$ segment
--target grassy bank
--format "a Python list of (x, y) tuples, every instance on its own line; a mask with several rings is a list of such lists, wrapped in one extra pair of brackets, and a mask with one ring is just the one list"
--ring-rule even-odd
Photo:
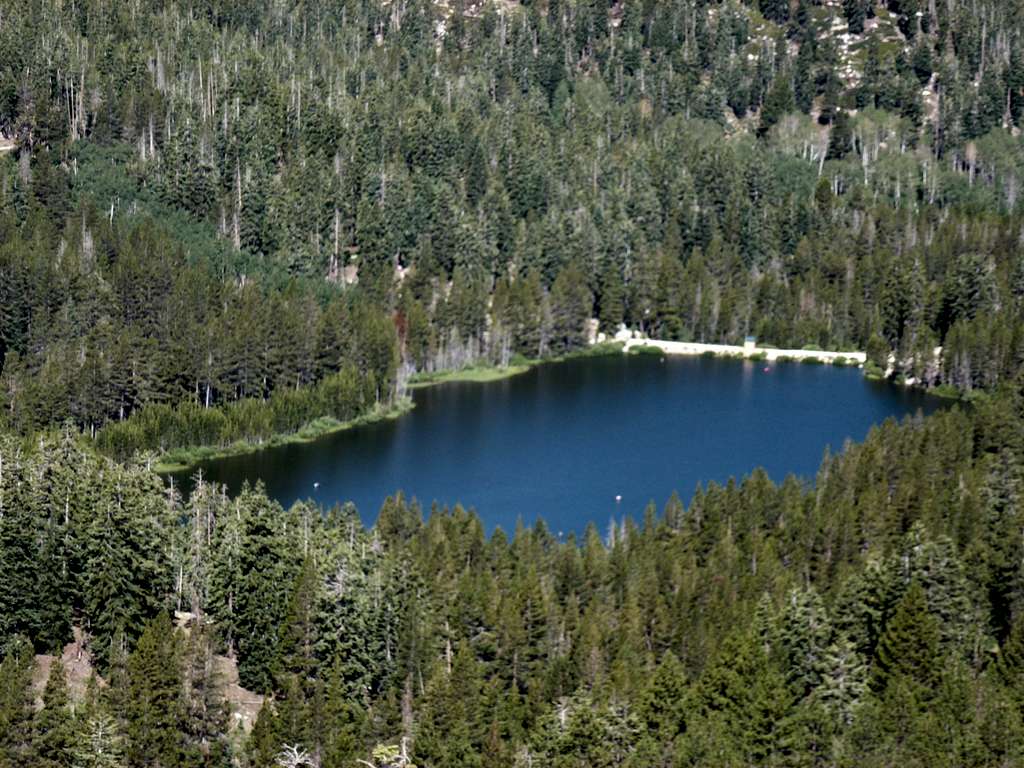
[(312, 442), (328, 435), (368, 424), (397, 418), (414, 407), (413, 401), (408, 396), (389, 406), (379, 405), (363, 416), (343, 422), (331, 417), (322, 417), (308, 423), (296, 432), (276, 435), (266, 440), (255, 442), (241, 440), (225, 446), (196, 446), (171, 450), (161, 455), (154, 468), (157, 473), (167, 473), (185, 471), (203, 461), (212, 460), (247, 454), (279, 446)]
[[(294, 432), (276, 434), (264, 440), (239, 440), (227, 445), (211, 445), (191, 446), (169, 450), (159, 455), (155, 468), (158, 473), (166, 473), (186, 471), (201, 462), (247, 454), (283, 445), (312, 442), (334, 433), (371, 423), (398, 417), (415, 407), (411, 398), (405, 397), (392, 406), (378, 406), (363, 416), (347, 421), (340, 421), (332, 417), (321, 417), (309, 422)], [(622, 354), (622, 344), (612, 342), (592, 346), (563, 355), (534, 359), (516, 356), (508, 366), (477, 365), (461, 369), (414, 375), (407, 383), (407, 388), (413, 390), (450, 382), (493, 382), (521, 374), (539, 364), (612, 354)]]
[(623, 344), (619, 342), (605, 342), (561, 355), (538, 358), (527, 358), (520, 355), (514, 356), (508, 366), (476, 365), (460, 369), (416, 374), (410, 378), (407, 384), (407, 389), (418, 389), (449, 382), (471, 382), (486, 383), (509, 378), (524, 373), (537, 365), (612, 354), (622, 354)]
[(560, 362), (575, 359), (604, 356), (614, 354), (621, 354), (625, 346), (623, 342), (613, 341), (607, 341), (600, 343), (594, 344), (585, 348), (561, 355), (548, 357), (532, 362), (537, 363)]
[(522, 364), (513, 364), (504, 367), (498, 366), (474, 366), (457, 370), (452, 370), (418, 374), (411, 377), (407, 384), (407, 389), (419, 389), (447, 382), (474, 382), (485, 383), (505, 379), (526, 372), (533, 366), (530, 362)]

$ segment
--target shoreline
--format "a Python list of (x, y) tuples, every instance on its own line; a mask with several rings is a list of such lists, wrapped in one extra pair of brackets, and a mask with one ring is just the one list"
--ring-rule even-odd
[(788, 361), (862, 367), (867, 363), (867, 356), (865, 352), (857, 351), (836, 352), (832, 351), (801, 349), (779, 349), (772, 347), (761, 347), (751, 344), (742, 346), (669, 341), (640, 338), (632, 338), (624, 342), (623, 351), (638, 354), (649, 353), (656, 351), (666, 355), (681, 356), (709, 356), (745, 359), (770, 362), (784, 362)]
[(295, 432), (275, 435), (260, 443), (238, 441), (226, 446), (198, 446), (176, 449), (160, 454), (153, 466), (153, 471), (160, 475), (176, 474), (187, 471), (203, 461), (216, 460), (256, 453), (268, 449), (293, 444), (310, 443), (333, 434), (374, 423), (396, 419), (415, 408), (411, 398), (403, 397), (390, 406), (384, 407), (379, 405), (365, 415), (343, 422), (331, 417), (321, 417), (305, 425)]
[[(863, 367), (867, 359), (864, 352), (831, 352), (815, 350), (785, 350), (773, 348), (679, 342), (640, 338), (596, 342), (575, 351), (560, 355), (541, 358), (516, 358), (508, 366), (474, 365), (460, 369), (417, 374), (411, 377), (406, 386), (408, 392), (448, 383), (493, 383), (523, 374), (538, 366), (583, 358), (622, 354), (660, 354), (676, 356), (712, 356), (722, 358), (777, 362), (798, 362)], [(189, 471), (199, 463), (255, 453), (284, 445), (310, 443), (336, 433), (378, 422), (398, 418), (415, 408), (415, 404), (410, 396), (405, 395), (392, 405), (385, 407), (379, 405), (364, 415), (343, 423), (331, 417), (320, 417), (306, 424), (295, 432), (274, 435), (262, 442), (237, 441), (227, 446), (197, 446), (175, 449), (159, 454), (152, 469), (161, 476)]]
[(588, 345), (578, 350), (559, 355), (537, 358), (515, 357), (508, 366), (488, 365), (473, 365), (464, 368), (427, 373), (415, 374), (406, 385), (408, 390), (420, 389), (440, 384), (459, 382), (486, 383), (507, 379), (527, 372), (537, 366), (584, 358), (620, 354), (626, 350), (622, 341), (607, 341)]
[[(159, 454), (152, 470), (161, 475), (177, 474), (188, 471), (203, 462), (250, 454), (285, 445), (309, 443), (339, 432), (377, 422), (398, 418), (413, 409), (415, 405), (411, 397), (403, 396), (394, 404), (385, 408), (380, 406), (365, 415), (346, 422), (340, 422), (330, 417), (321, 417), (305, 425), (296, 432), (275, 435), (260, 443), (238, 441), (226, 446), (196, 446), (176, 449)], [(562, 355), (531, 359), (517, 358), (510, 366), (478, 365), (459, 369), (416, 375), (407, 383), (406, 390), (410, 391), (447, 383), (463, 382), (488, 383), (507, 379), (524, 373), (539, 365), (564, 361), (572, 359), (623, 353), (622, 342), (604, 342)]]
[(475, 366), (454, 370), (450, 370), (419, 374), (412, 376), (405, 386), (407, 390), (425, 389), (439, 384), (459, 382), (488, 383), (508, 379), (526, 372), (534, 367), (534, 363), (532, 362), (512, 364), (506, 367), (496, 366)]

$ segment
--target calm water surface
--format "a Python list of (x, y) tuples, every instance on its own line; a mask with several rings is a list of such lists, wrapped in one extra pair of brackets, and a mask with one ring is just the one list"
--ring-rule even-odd
[(419, 499), (426, 511), (433, 502), (476, 508), (490, 531), (497, 525), (510, 532), (520, 517), (527, 525), (542, 516), (553, 531), (582, 531), (591, 520), (602, 528), (614, 516), (639, 515), (651, 499), (661, 507), (675, 489), (686, 501), (698, 484), (742, 477), (760, 465), (777, 481), (791, 473), (812, 479), (827, 445), (838, 451), (847, 439), (862, 440), (871, 426), (891, 417), (935, 410), (940, 401), (887, 384), (866, 381), (860, 370), (792, 363), (771, 365), (729, 360), (622, 355), (542, 365), (522, 375), (494, 383), (451, 383), (415, 391), (415, 410), (401, 418), (332, 435), (314, 443), (288, 446), (202, 464), (204, 477), (237, 490), (245, 480), (263, 480), (269, 494), (286, 506), (308, 497), (325, 505), (352, 500), (370, 524), (385, 497), (399, 490)]

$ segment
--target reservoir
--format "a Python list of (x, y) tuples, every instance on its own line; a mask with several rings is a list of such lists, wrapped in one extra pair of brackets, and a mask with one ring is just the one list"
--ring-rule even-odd
[(225, 484), (233, 494), (246, 482), (263, 481), (270, 496), (287, 506), (298, 499), (313, 499), (325, 507), (352, 500), (365, 521), (372, 524), (385, 497), (400, 490), (419, 501), (427, 514), (432, 503), (476, 508), (489, 532), (498, 526), (511, 533), (519, 518), (528, 526), (541, 516), (553, 532), (580, 532), (592, 521), (603, 531), (612, 517), (640, 516), (650, 500), (661, 508), (674, 490), (687, 502), (698, 484), (739, 479), (761, 466), (778, 482), (790, 473), (812, 481), (827, 446), (838, 452), (847, 439), (862, 440), (871, 427), (889, 418), (934, 411), (942, 401), (886, 383), (866, 381), (860, 369), (793, 363), (766, 364), (751, 361), (642, 355), (612, 355), (541, 365), (515, 377), (491, 383), (452, 382), (413, 391), (415, 409), (398, 419), (367, 425), (309, 443), (287, 445), (251, 454), (206, 462), (173, 481), (186, 484), (198, 468), (207, 480)]

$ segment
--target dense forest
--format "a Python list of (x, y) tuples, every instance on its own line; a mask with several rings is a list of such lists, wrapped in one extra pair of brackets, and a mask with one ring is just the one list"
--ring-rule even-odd
[[(384, 768), (672, 766), (1012, 766), (1024, 764), (1024, 10), (1022, 0), (93, 0), (0, 0), (0, 765), (90, 768), (202, 766)], [(353, 506), (281, 508), (257, 486), (235, 496), (202, 481), (186, 500), (151, 471), (153, 451), (267, 439), (325, 418), (345, 422), (395, 407), (413, 376), (569, 354), (587, 348), (592, 318), (606, 335), (623, 325), (657, 338), (736, 343), (750, 333), (775, 346), (867, 350), (874, 371), (971, 396), (970, 406), (876, 428), (864, 443), (825, 457), (813, 486), (754, 475), (565, 541), (539, 523), (489, 535), (472, 510), (429, 509), (396, 494), (368, 527)]]
[[(958, 409), (875, 429), (865, 443), (824, 459), (813, 490), (792, 479), (776, 486), (760, 471), (739, 484), (701, 488), (685, 506), (675, 497), (643, 519), (560, 541), (542, 523), (487, 537), (479, 517), (460, 508), (423, 511), (399, 496), (387, 500), (370, 530), (350, 505), (326, 510), (302, 502), (285, 511), (256, 486), (233, 498), (204, 483), (185, 502), (144, 467), (100, 457), (72, 431), (25, 445), (11, 436), (0, 443), (0, 632), (6, 653), (0, 668), (0, 760), (11, 766), (481, 766), (593, 768), (604, 766), (1015, 766), (1024, 764), (1024, 529), (1020, 456), (1024, 450), (1024, 392), (1015, 385), (966, 412)], [(251, 731), (230, 714), (251, 706)], [(78, 665), (69, 685), (64, 669)]]
[[(868, 350), (878, 367), (928, 386), (984, 390), (1016, 375), (1024, 360), (1022, 210), (1024, 90), (1023, 15), (1019, 2), (787, 2), (540, 0), (525, 4), (362, 0), (155, 2), (8, 0), (0, 15), (0, 188), (0, 412), (10, 428), (23, 434), (68, 421), (91, 435), (114, 423), (100, 443), (121, 459), (137, 449), (266, 437), (322, 415), (344, 419), (393, 402), (410, 374), (565, 353), (585, 345), (588, 317), (610, 336), (621, 322), (657, 338), (735, 342), (750, 333), (775, 346)], [(374, 382), (357, 388), (331, 379), (352, 370), (373, 374)], [(272, 416), (238, 401), (264, 402), (292, 391)], [(329, 394), (304, 391), (328, 381)]]

